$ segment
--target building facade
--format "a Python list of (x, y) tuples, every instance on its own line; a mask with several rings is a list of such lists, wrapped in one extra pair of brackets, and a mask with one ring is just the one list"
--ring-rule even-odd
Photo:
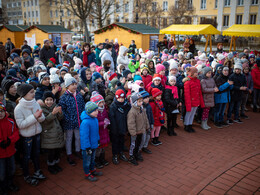
[(23, 23), (22, 9), (21, 4), (21, 0), (3, 0), (2, 3), (2, 7), (4, 7), (4, 11), (5, 11), (7, 16), (8, 24), (15, 25), (22, 25)]

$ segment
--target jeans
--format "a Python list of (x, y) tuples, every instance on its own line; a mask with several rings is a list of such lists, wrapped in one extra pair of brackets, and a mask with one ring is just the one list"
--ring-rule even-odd
[(242, 100), (238, 100), (240, 101), (232, 101), (230, 102), (227, 116), (228, 119), (231, 119), (231, 117), (234, 109), (234, 115), (235, 115), (234, 119), (236, 120), (239, 119), (239, 110)]
[(75, 150), (76, 152), (80, 152), (80, 139), (79, 130), (77, 129), (75, 130), (67, 130), (66, 133), (66, 151), (67, 155), (71, 155), (72, 153), (72, 144), (73, 134), (74, 132), (75, 140)]
[(13, 156), (6, 158), (0, 158), (0, 188), (4, 189), (8, 186), (12, 184), (13, 180), (13, 178), (15, 171), (15, 161), (14, 154)]
[(92, 154), (88, 154), (87, 155), (86, 150), (82, 150), (83, 163), (83, 167), (85, 175), (88, 175), (91, 171), (95, 170), (95, 157), (96, 149), (90, 149), (92, 150)]
[(253, 91), (254, 95), (253, 93), (253, 106), (256, 107), (257, 107), (258, 102), (260, 105), (260, 89), (258, 89), (254, 88)]
[(198, 107), (192, 107), (190, 112), (186, 112), (185, 117), (184, 124), (187, 125), (192, 125), (194, 117), (196, 113), (196, 111)]
[(115, 134), (111, 134), (110, 137), (110, 139), (112, 143), (112, 153), (113, 155), (117, 155), (121, 153), (121, 151), (122, 153), (124, 148), (125, 136), (123, 135)]
[(219, 103), (215, 105), (214, 121), (216, 123), (225, 121), (224, 120), (224, 114), (226, 107), (227, 103)]
[(38, 171), (40, 168), (39, 157), (40, 159), (40, 144), (41, 146), (40, 139), (40, 134), (37, 134), (37, 135), (30, 137), (23, 137), (22, 142), (23, 140), (23, 147), (24, 151), (23, 160), (23, 167), (24, 177), (30, 176), (29, 175), (29, 160), (32, 159), (32, 163), (33, 161), (35, 171)]
[(144, 133), (144, 146), (142, 147), (147, 148), (150, 140), (151, 134), (151, 130), (150, 129)]
[(135, 136), (131, 136), (131, 143), (129, 151), (129, 155), (132, 156), (132, 155), (136, 156), (141, 149), (143, 145), (144, 141), (143, 140), (144, 136), (143, 138), (143, 134), (139, 134)]
[(241, 109), (240, 114), (242, 115), (246, 114), (245, 113), (246, 104), (248, 99), (248, 94), (244, 93), (243, 93), (241, 105)]

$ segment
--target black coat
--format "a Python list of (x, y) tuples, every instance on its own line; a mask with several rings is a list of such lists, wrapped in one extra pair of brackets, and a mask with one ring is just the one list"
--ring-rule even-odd
[(110, 126), (110, 132), (111, 134), (120, 135), (125, 135), (127, 131), (127, 115), (129, 111), (131, 108), (130, 104), (128, 102), (120, 103), (119, 102), (115, 100), (110, 106), (109, 112)]
[(241, 74), (232, 73), (229, 78), (230, 81), (234, 81), (234, 85), (232, 86), (234, 86), (231, 92), (231, 101), (238, 101), (242, 100), (242, 98), (244, 91), (240, 90), (240, 87), (244, 86), (248, 86), (246, 84), (246, 79), (245, 75), (244, 75), (240, 73)]
[(47, 61), (51, 58), (53, 58), (51, 57), (55, 58), (55, 53), (54, 49), (50, 47), (48, 48), (47, 48), (44, 46), (40, 51), (40, 60), (46, 65), (47, 65)]
[(177, 105), (179, 102), (177, 98), (176, 100), (173, 96), (172, 91), (173, 90), (169, 89), (166, 88), (164, 92), (164, 105), (166, 109), (166, 113), (168, 114), (173, 113), (171, 112), (177, 108)]
[(147, 104), (143, 104), (143, 105), (146, 110), (147, 117), (149, 122), (150, 126), (154, 124), (154, 121), (152, 109), (151, 105), (149, 103)]
[(21, 48), (21, 50), (28, 49), (32, 54), (32, 50), (30, 46), (28, 45), (23, 45)]

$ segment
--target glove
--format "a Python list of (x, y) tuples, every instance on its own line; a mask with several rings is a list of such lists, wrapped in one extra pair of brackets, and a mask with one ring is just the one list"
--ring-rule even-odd
[(92, 152), (91, 148), (87, 148), (86, 150), (86, 154), (89, 155), (93, 154), (92, 153)]
[(11, 142), (10, 138), (8, 136), (6, 143), (6, 147), (10, 146)]
[(6, 141), (4, 140), (0, 143), (0, 147), (3, 149), (4, 149), (8, 146), (6, 146)]

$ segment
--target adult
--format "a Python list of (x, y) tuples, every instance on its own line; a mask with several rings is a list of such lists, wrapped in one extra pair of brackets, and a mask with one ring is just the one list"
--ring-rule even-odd
[(101, 51), (103, 48), (103, 44), (101, 43), (100, 42), (95, 50), (96, 54), (95, 52), (96, 58), (96, 63), (99, 67), (100, 66), (102, 65), (100, 56), (99, 56), (101, 52)]
[(5, 60), (6, 62), (7, 56), (5, 46), (4, 47), (3, 42), (0, 42), (0, 62), (2, 65)]
[(104, 41), (103, 46), (104, 49), (106, 45), (109, 44), (110, 44), (109, 41), (109, 39), (105, 39), (105, 43)]
[(196, 51), (195, 43), (193, 39), (191, 38), (190, 37), (189, 48), (189, 52), (190, 52), (194, 55)]
[(169, 42), (168, 43), (168, 49), (170, 50), (174, 45), (174, 41), (172, 37), (171, 37)]
[(22, 50), (22, 60), (27, 70), (30, 66), (31, 68), (34, 64), (34, 60), (31, 56), (31, 53), (29, 49), (26, 48)]
[(163, 39), (163, 41), (160, 41), (157, 45), (157, 46), (159, 49), (159, 53), (165, 49), (168, 49), (168, 43), (166, 35)]
[(135, 54), (136, 47), (135, 40), (132, 40), (130, 45), (129, 46), (128, 54), (129, 53)]
[(54, 49), (55, 53), (57, 51), (57, 47), (52, 40), (51, 42), (50, 40), (50, 47)]
[(243, 53), (247, 54), (246, 55), (247, 60), (249, 56), (249, 54), (250, 52), (248, 48), (244, 48)]
[(85, 67), (89, 67), (90, 64), (94, 62), (95, 64), (96, 62), (96, 58), (95, 53), (91, 52), (91, 48), (89, 43), (84, 43), (83, 46), (83, 64)]
[(10, 38), (8, 38), (6, 43), (5, 46), (7, 57), (8, 58), (10, 56), (12, 49), (16, 48), (14, 47), (16, 46), (12, 43)]
[(112, 50), (113, 46), (110, 44), (106, 44), (104, 48), (101, 52), (100, 55), (102, 65), (104, 61), (107, 60), (111, 61), (110, 71), (114, 72), (115, 67), (114, 62), (112, 56)]
[(27, 40), (25, 40), (24, 39), (23, 44), (21, 48), (22, 52), (24, 49), (28, 49), (30, 52), (31, 54), (32, 52), (32, 51), (31, 47), (27, 44)]
[(50, 58), (54, 57), (55, 59), (55, 53), (54, 49), (50, 47), (50, 41), (46, 39), (44, 41), (44, 45), (40, 51), (40, 59), (46, 66), (47, 64), (47, 62)]
[(125, 69), (129, 70), (128, 66), (129, 62), (129, 59), (127, 55), (128, 51), (128, 50), (129, 49), (124, 46), (120, 46), (119, 50), (119, 54), (117, 60), (118, 67), (119, 65), (123, 65), (125, 68)]

